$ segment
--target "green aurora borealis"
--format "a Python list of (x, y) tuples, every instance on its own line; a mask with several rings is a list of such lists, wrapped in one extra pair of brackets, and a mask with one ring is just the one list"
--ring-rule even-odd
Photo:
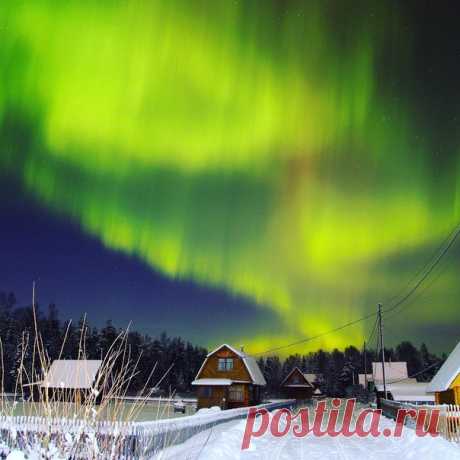
[[(100, 239), (106, 247), (140, 258), (164, 274), (222, 288), (258, 301), (262, 323), (265, 308), (279, 316), (279, 334), (253, 334), (241, 324), (241, 342), (254, 352), (323, 332), (370, 311), (402, 288), (460, 218), (460, 168), (453, 139), (449, 161), (433, 168), (435, 143), (418, 116), (417, 101), (387, 84), (394, 72), (410, 80), (411, 31), (399, 28), (401, 16), (383, 8), (383, 2), (271, 1), (49, 1), (18, 2), (11, 0), (0, 5), (3, 26), (0, 30), (0, 94), (1, 166), (44, 206), (81, 225), (82, 230)], [(450, 264), (428, 295), (417, 300), (407, 331), (412, 338), (429, 340), (419, 331), (428, 324), (446, 325), (458, 319), (459, 267)], [(361, 344), (368, 324), (363, 323), (313, 343), (312, 348)], [(154, 312), (146, 312), (147, 321), (154, 321)]]

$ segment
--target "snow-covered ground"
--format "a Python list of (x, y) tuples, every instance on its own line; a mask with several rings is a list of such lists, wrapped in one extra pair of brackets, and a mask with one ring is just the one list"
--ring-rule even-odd
[[(268, 459), (273, 460), (353, 460), (357, 459), (380, 460), (403, 460), (407, 459), (428, 460), (460, 460), (460, 445), (451, 443), (439, 437), (434, 438), (430, 436), (422, 438), (416, 436), (414, 431), (409, 428), (405, 427), (401, 438), (370, 437), (364, 438), (353, 437), (347, 438), (341, 436), (333, 438), (328, 436), (319, 438), (310, 435), (300, 439), (295, 437), (291, 434), (282, 438), (275, 438), (269, 432), (261, 438), (253, 438), (249, 450), (241, 451), (241, 445), (245, 427), (245, 420), (238, 420), (220, 425), (194, 436), (181, 445), (171, 447), (155, 458), (155, 460), (260, 460)], [(381, 432), (386, 427), (394, 429), (394, 421), (382, 417), (380, 425)]]
[[(182, 444), (170, 447), (155, 456), (153, 460), (303, 460), (327, 460), (331, 459), (348, 460), (362, 459), (375, 460), (403, 460), (407, 459), (426, 460), (460, 460), (460, 444), (451, 443), (439, 437), (417, 437), (414, 430), (404, 426), (401, 437), (397, 438), (381, 436), (375, 438), (371, 436), (363, 438), (355, 436), (347, 438), (342, 436), (332, 437), (328, 436), (318, 437), (310, 434), (302, 438), (296, 438), (291, 431), (285, 437), (277, 438), (272, 436), (269, 429), (262, 437), (253, 437), (249, 449), (242, 451), (241, 447), (246, 425), (246, 419), (233, 419), (216, 425), (212, 428), (198, 433), (190, 438)], [(229, 419), (241, 410), (218, 411), (204, 410), (193, 416), (168, 421), (163, 419), (157, 422), (158, 428), (172, 424), (178, 429), (202, 425), (218, 418)], [(44, 459), (63, 460), (67, 455), (59, 456), (59, 451), (50, 444), (46, 446), (38, 442), (36, 450), (32, 445), (25, 451), (28, 459)], [(8, 460), (24, 460), (24, 454), (17, 451), (9, 452), (9, 449), (0, 442), (0, 459), (8, 456)], [(387, 428), (394, 432), (395, 422), (382, 416), (379, 426), (380, 433)], [(107, 459), (119, 459), (118, 454), (110, 453), (108, 457), (101, 452), (94, 458)], [(72, 447), (73, 439), (70, 433), (66, 433), (65, 441)], [(256, 422), (254, 428), (256, 432), (260, 425)], [(140, 423), (147, 429), (150, 423)], [(93, 443), (97, 452), (97, 446)]]

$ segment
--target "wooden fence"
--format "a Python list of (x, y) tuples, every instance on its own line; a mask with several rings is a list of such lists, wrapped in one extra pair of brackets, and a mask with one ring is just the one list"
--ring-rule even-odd
[(438, 425), (438, 432), (445, 438), (450, 441), (460, 443), (460, 406), (456, 405), (441, 405), (432, 407), (428, 406), (426, 407), (429, 412), (435, 408), (440, 410), (440, 417)]
[[(427, 428), (433, 410), (439, 410), (439, 420), (437, 430), (442, 437), (450, 441), (460, 443), (460, 406), (447, 404), (439, 405), (417, 405), (382, 399), (381, 402), (382, 413), (388, 417), (396, 420), (398, 409), (413, 409), (417, 411), (423, 409), (427, 411), (427, 416), (425, 420), (425, 428)], [(410, 426), (415, 426), (415, 422), (409, 418), (406, 418), (406, 424)]]
[[(0, 416), (0, 442), (12, 449), (26, 450), (32, 448), (38, 449), (51, 443), (58, 448), (63, 457), (74, 460), (91, 458), (98, 459), (136, 460), (150, 458), (165, 448), (181, 443), (200, 432), (229, 421), (246, 418), (249, 408), (241, 408), (222, 411), (200, 413), (190, 416), (144, 422), (122, 422), (96, 421), (91, 423), (87, 421), (75, 419), (20, 416)], [(260, 405), (258, 408), (264, 408), (270, 411), (279, 408), (295, 406), (296, 400), (283, 400)]]

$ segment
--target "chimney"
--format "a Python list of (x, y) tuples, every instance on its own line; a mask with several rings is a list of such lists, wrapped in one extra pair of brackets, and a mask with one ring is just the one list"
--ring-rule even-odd
[(240, 351), (244, 353), (244, 345), (240, 345)]

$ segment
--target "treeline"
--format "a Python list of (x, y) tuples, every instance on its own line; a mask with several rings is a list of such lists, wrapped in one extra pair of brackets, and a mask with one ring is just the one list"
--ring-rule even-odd
[[(206, 356), (207, 350), (176, 337), (168, 337), (165, 332), (156, 338), (131, 330), (127, 337), (132, 362), (138, 362), (136, 374), (130, 383), (129, 393), (134, 394), (142, 389), (155, 365), (155, 371), (151, 386), (155, 386), (161, 380), (158, 387), (165, 395), (171, 392), (186, 393), (194, 390), (191, 384)], [(267, 381), (266, 392), (268, 396), (280, 396), (280, 383), (294, 367), (299, 367), (302, 371), (321, 375), (320, 388), (325, 395), (342, 397), (356, 395), (362, 391), (358, 385), (358, 374), (364, 373), (364, 362), (367, 362), (367, 373), (372, 373), (372, 362), (379, 361), (380, 357), (372, 350), (366, 351), (366, 361), (362, 351), (350, 345), (343, 351), (335, 349), (331, 352), (320, 350), (303, 355), (295, 354), (281, 360), (277, 355), (259, 359), (258, 363)], [(76, 323), (60, 320), (57, 307), (51, 303), (45, 311), (36, 305), (37, 323), (49, 359), (77, 359), (81, 335), (84, 329), (85, 343), (85, 353), (88, 359), (102, 359), (115, 341), (120, 332), (109, 320), (103, 328), (91, 327), (87, 321), (82, 318)], [(14, 294), (0, 291), (0, 336), (4, 370), (2, 378), (5, 391), (13, 391), (17, 377), (18, 368), (23, 358), (25, 369), (32, 365), (32, 347), (35, 331), (33, 311), (31, 306), (18, 307)], [(424, 343), (419, 349), (406, 340), (394, 348), (385, 349), (386, 360), (395, 361), (407, 361), (409, 377), (416, 374), (419, 381), (430, 381), (439, 366), (432, 366), (442, 360), (430, 352)], [(22, 358), (25, 343), (29, 344)], [(431, 366), (427, 371), (421, 372)]]
[[(282, 362), (277, 355), (259, 359), (258, 361), (267, 381), (267, 390), (270, 395), (279, 395), (280, 385), (284, 378), (295, 366), (307, 373), (320, 374), (319, 385), (322, 393), (328, 396), (342, 397), (357, 396), (363, 391), (358, 384), (358, 374), (372, 374), (372, 362), (377, 362), (381, 360), (381, 355), (372, 350), (366, 351), (366, 355), (360, 350), (353, 346), (349, 346), (343, 351), (335, 349), (330, 352), (321, 350), (303, 355), (296, 354), (288, 357)], [(410, 341), (403, 341), (394, 348), (385, 348), (385, 355), (386, 361), (403, 361), (407, 362), (408, 373), (409, 377), (416, 375), (417, 381), (430, 381), (439, 367), (436, 363), (441, 363), (445, 356), (441, 359), (430, 352), (424, 343), (418, 349)], [(363, 368), (366, 361), (366, 370)]]
[[(143, 389), (155, 365), (155, 369), (150, 387), (158, 386), (162, 393), (167, 395), (173, 392), (185, 393), (192, 390), (191, 385), (207, 353), (206, 348), (194, 346), (178, 337), (170, 337), (163, 333), (158, 337), (154, 338), (131, 330), (127, 336), (127, 343), (129, 348), (131, 361), (137, 363), (135, 375), (130, 383), (129, 393), (134, 394)], [(85, 338), (85, 354), (88, 359), (100, 359), (104, 357), (121, 331), (113, 326), (110, 320), (101, 328), (91, 327), (89, 323), (82, 318), (77, 322), (61, 321), (56, 306), (52, 303), (44, 312), (37, 304), (36, 309), (38, 329), (50, 361), (57, 359), (61, 354), (61, 359), (77, 359), (83, 329)], [(23, 307), (18, 306), (14, 294), (0, 293), (0, 335), (3, 352), (3, 381), (5, 392), (14, 391), (18, 370), (22, 359), (25, 369), (30, 369), (32, 365), (33, 345), (35, 334), (34, 316), (31, 306)]]

